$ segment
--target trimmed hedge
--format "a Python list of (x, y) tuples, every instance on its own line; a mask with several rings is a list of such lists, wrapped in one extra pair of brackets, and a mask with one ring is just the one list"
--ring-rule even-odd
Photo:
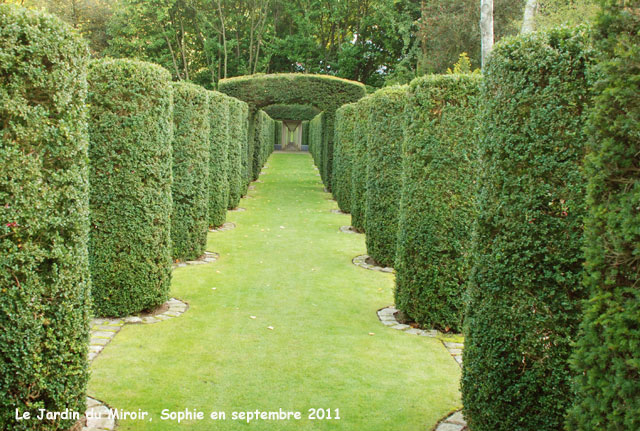
[(253, 167), (252, 171), (253, 175), (252, 179), (257, 180), (260, 174), (261, 170), (269, 156), (273, 152), (274, 144), (274, 138), (275, 134), (274, 130), (275, 122), (262, 110), (255, 113), (254, 127), (255, 125), (254, 136)]
[(99, 316), (124, 316), (157, 306), (167, 300), (171, 276), (171, 244), (170, 237), (172, 198), (171, 194), (172, 174), (172, 95), (169, 72), (157, 65), (133, 60), (102, 59), (92, 62), (89, 70), (90, 142), (89, 155), (91, 162), (90, 178), (91, 190), (90, 198), (91, 212), (90, 257), (93, 286), (92, 291), (95, 313)]
[(366, 184), (365, 209), (367, 254), (382, 266), (394, 266), (398, 228), (400, 201), (402, 190), (402, 149), (404, 134), (404, 112), (407, 99), (407, 86), (397, 86), (380, 89), (372, 95), (370, 101), (368, 146), (366, 158)]
[(318, 164), (317, 160), (321, 158), (322, 143), (323, 137), (324, 113), (319, 113), (314, 119), (309, 122), (308, 130), (309, 142), (309, 149), (317, 166)]
[(282, 137), (283, 121), (279, 120), (275, 120), (274, 129), (274, 145), (282, 145)]
[(262, 108), (273, 120), (288, 120), (307, 121), (312, 119), (319, 113), (318, 109), (311, 105), (303, 104), (274, 104)]
[(496, 45), (485, 73), (482, 95), (484, 103), (481, 115), (482, 134), (479, 148), (480, 168), (476, 236), (472, 258), (474, 263), (469, 290), (470, 301), (467, 309), (462, 390), (465, 417), (473, 431), (529, 430), (541, 431), (562, 429), (565, 413), (572, 400), (568, 359), (582, 313), (581, 304), (587, 293), (581, 282), (583, 275), (583, 222), (585, 211), (585, 179), (582, 169), (586, 138), (583, 127), (591, 94), (590, 84), (586, 78), (591, 56), (584, 30), (558, 30), (505, 39)]
[(173, 116), (174, 127), (173, 152), (173, 178), (172, 195), (173, 203), (171, 233), (173, 258), (177, 260), (195, 260), (204, 253), (208, 232), (210, 143), (209, 138), (209, 103), (207, 90), (197, 85), (180, 82), (173, 84), (173, 99), (174, 103)]
[[(479, 95), (480, 75), (431, 75), (416, 79), (410, 84), (406, 115), (407, 125), (403, 167), (401, 174), (402, 202), (399, 221), (397, 250), (395, 303), (397, 307), (422, 326), (447, 331), (461, 332), (464, 308), (463, 297), (467, 287), (472, 224), (474, 219), (474, 161), (476, 156), (477, 110)], [(370, 216), (367, 212), (367, 237), (370, 233)]]
[(332, 182), (332, 190), (339, 207), (344, 212), (350, 212), (351, 200), (351, 174), (352, 156), (354, 136), (354, 120), (356, 107), (354, 103), (344, 105), (336, 111), (336, 121), (334, 143), (334, 164)]
[[(220, 80), (218, 90), (249, 103), (253, 112), (271, 105), (311, 105), (318, 111), (324, 112), (323, 133), (323, 141), (317, 145), (323, 147), (316, 150), (322, 158), (314, 157), (326, 186), (330, 189), (333, 148), (333, 130), (335, 111), (344, 104), (357, 101), (366, 94), (365, 86), (360, 83), (326, 75), (298, 74), (283, 73), (277, 74), (243, 76)], [(253, 116), (250, 123), (253, 124)]]
[(303, 121), (302, 124), (302, 140), (301, 145), (309, 147), (309, 127), (310, 121)]
[(351, 214), (351, 226), (360, 232), (364, 232), (366, 227), (365, 221), (366, 213), (366, 192), (367, 164), (368, 139), (370, 126), (369, 119), (371, 98), (367, 96), (355, 104), (354, 126), (353, 133), (354, 137), (353, 142), (351, 177), (351, 202), (350, 206)]
[(20, 431), (37, 429), (42, 431), (65, 430), (72, 426), (75, 420), (15, 421), (15, 410), (31, 412), (34, 417), (40, 408), (52, 411), (62, 411), (66, 408), (81, 414), (85, 409), (85, 391), (88, 378), (87, 353), (89, 327), (90, 283), (87, 243), (88, 239), (88, 181), (86, 95), (86, 68), (89, 55), (86, 43), (68, 26), (53, 16), (8, 5), (0, 5), (0, 112), (3, 124), (0, 141), (0, 328), (0, 429)]
[(572, 364), (576, 379), (574, 389), (576, 396), (575, 405), (569, 414), (567, 429), (581, 431), (594, 430), (611, 431), (640, 429), (640, 300), (638, 259), (640, 239), (640, 219), (637, 206), (640, 201), (640, 134), (640, 106), (639, 102), (640, 84), (638, 65), (640, 61), (640, 6), (622, 8), (619, 1), (608, 1), (598, 23), (595, 38), (603, 60), (598, 71), (602, 76), (596, 86), (595, 106), (591, 113), (589, 131), (591, 137), (589, 154), (586, 164), (586, 174), (589, 179), (587, 204), (589, 209), (585, 228), (586, 286), (591, 293)]
[(230, 142), (230, 105), (229, 98), (223, 94), (215, 91), (209, 91), (210, 147), (209, 182), (209, 226), (214, 228), (222, 225), (226, 220), (226, 215), (229, 204), (230, 189), (229, 182), (229, 154)]
[(228, 164), (229, 168), (228, 175), (229, 188), (228, 209), (233, 209), (238, 206), (242, 195), (245, 193), (246, 163), (242, 158), (246, 153), (246, 104), (238, 99), (228, 97), (229, 109), (229, 141)]

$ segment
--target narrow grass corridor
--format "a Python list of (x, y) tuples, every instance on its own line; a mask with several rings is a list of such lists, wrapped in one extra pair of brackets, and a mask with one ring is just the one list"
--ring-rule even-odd
[[(88, 393), (117, 409), (149, 411), (153, 421), (119, 421), (119, 430), (294, 430), (429, 431), (439, 419), (461, 406), (458, 388), (460, 368), (437, 339), (413, 336), (382, 326), (375, 311), (393, 303), (393, 275), (367, 270), (352, 265), (351, 258), (365, 252), (364, 236), (341, 233), (338, 227), (350, 224), (349, 216), (330, 212), (337, 207), (324, 190), (308, 153), (273, 153), (255, 189), (240, 204), (246, 211), (228, 213), (228, 220), (238, 225), (234, 230), (210, 233), (207, 250), (221, 253), (218, 262), (174, 269), (171, 295), (189, 303), (190, 308), (182, 317), (150, 325), (127, 325), (93, 362)], [(250, 423), (230, 418), (233, 411), (275, 411), (279, 409), (302, 412), (301, 420), (275, 421), (255, 420)], [(204, 420), (180, 422), (160, 419), (163, 408), (172, 411), (196, 410), (204, 412)], [(308, 420), (309, 408), (339, 410), (340, 420)], [(225, 411), (227, 420), (210, 420), (209, 412)]]

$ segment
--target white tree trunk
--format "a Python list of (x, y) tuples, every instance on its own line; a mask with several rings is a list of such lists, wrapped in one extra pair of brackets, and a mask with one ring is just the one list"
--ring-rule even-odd
[(524, 14), (523, 22), (521, 32), (523, 34), (530, 33), (534, 31), (535, 25), (535, 16), (538, 4), (537, 0), (527, 0), (525, 7)]
[(481, 35), (482, 67), (484, 69), (493, 48), (494, 40), (493, 8), (493, 0), (481, 0), (481, 17), (480, 21)]

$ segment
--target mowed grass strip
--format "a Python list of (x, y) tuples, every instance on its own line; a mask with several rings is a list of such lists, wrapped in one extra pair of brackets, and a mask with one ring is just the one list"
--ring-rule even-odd
[[(407, 334), (384, 327), (377, 319), (376, 310), (393, 303), (393, 275), (362, 269), (351, 264), (352, 257), (365, 253), (364, 236), (339, 233), (340, 226), (349, 224), (349, 216), (330, 213), (337, 206), (324, 191), (308, 153), (273, 153), (257, 187), (240, 205), (248, 211), (229, 213), (228, 219), (238, 226), (233, 230), (209, 234), (207, 250), (220, 253), (220, 259), (212, 264), (179, 268), (174, 271), (171, 295), (190, 303), (190, 309), (182, 317), (152, 325), (127, 325), (93, 363), (89, 394), (118, 409), (149, 411), (153, 421), (121, 420), (119, 430), (274, 430), (319, 430), (416, 431), (430, 429), (442, 416), (460, 407), (459, 368), (439, 340)], [(245, 420), (232, 420), (233, 411), (276, 411), (301, 411), (301, 420), (253, 420), (248, 426)], [(204, 413), (204, 419), (180, 422), (160, 419), (164, 408), (174, 412), (195, 409)], [(309, 420), (310, 409), (339, 409), (340, 419)], [(225, 411), (227, 420), (210, 420), (209, 412)]]

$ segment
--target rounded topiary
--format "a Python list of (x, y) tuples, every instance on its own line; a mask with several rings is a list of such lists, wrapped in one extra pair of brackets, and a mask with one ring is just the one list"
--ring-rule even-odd
[(586, 162), (586, 174), (589, 179), (587, 203), (589, 210), (585, 225), (586, 286), (591, 293), (572, 362), (576, 379), (574, 387), (576, 399), (568, 417), (567, 429), (581, 431), (612, 431), (640, 429), (640, 297), (639, 269), (640, 219), (637, 206), (640, 201), (640, 138), (639, 70), (640, 58), (640, 11), (638, 5), (623, 7), (619, 1), (608, 0), (599, 19), (595, 34), (596, 45), (602, 52), (600, 65), (597, 70), (601, 77), (595, 86), (596, 96), (588, 127), (591, 138), (589, 155)]
[(407, 86), (389, 87), (377, 91), (370, 96), (369, 125), (366, 158), (366, 168), (365, 225), (367, 254), (379, 264), (388, 267), (394, 266), (398, 228), (400, 201), (402, 190), (402, 147), (404, 135), (404, 111), (407, 98)]
[(354, 129), (355, 104), (352, 103), (344, 105), (336, 111), (336, 119), (334, 143), (334, 164), (332, 180), (332, 190), (339, 207), (344, 212), (350, 212), (351, 200), (351, 186), (352, 154), (354, 137), (353, 133)]
[(177, 260), (195, 260), (204, 253), (208, 233), (209, 167), (210, 148), (209, 133), (209, 103), (207, 90), (197, 85), (179, 82), (173, 84), (173, 99), (174, 103), (173, 114), (174, 127), (173, 150), (173, 179), (172, 194), (173, 202), (171, 232), (173, 258)]
[[(406, 140), (404, 146), (404, 167), (401, 171), (402, 183), (402, 198), (397, 239), (396, 280), (395, 301), (397, 307), (422, 326), (448, 331), (460, 332), (464, 307), (463, 299), (469, 274), (469, 256), (472, 225), (474, 218), (474, 172), (473, 165), (476, 155), (477, 112), (480, 75), (431, 75), (413, 80), (408, 91)], [(367, 212), (367, 235), (370, 235), (370, 216)]]
[(34, 418), (40, 409), (63, 411), (67, 408), (81, 415), (85, 409), (85, 389), (88, 378), (87, 355), (89, 325), (90, 283), (87, 246), (88, 236), (88, 181), (86, 97), (86, 69), (89, 53), (85, 42), (68, 26), (55, 17), (9, 5), (0, 5), (0, 115), (3, 124), (0, 138), (0, 325), (0, 429), (22, 431), (37, 429), (42, 431), (67, 430), (76, 420), (15, 420), (15, 411), (31, 413)]
[(171, 276), (171, 246), (170, 235), (172, 200), (172, 142), (173, 138), (172, 95), (169, 72), (159, 66), (139, 61), (119, 59), (104, 59), (91, 62), (88, 78), (89, 82), (90, 182), (91, 186), (90, 201), (91, 214), (90, 259), (93, 284), (92, 293), (95, 311), (98, 316), (124, 316), (157, 306), (167, 300)]
[(246, 131), (242, 131), (246, 124), (246, 119), (244, 121), (242, 105), (247, 105), (237, 99), (233, 98), (229, 98), (229, 142), (228, 163), (229, 169), (228, 174), (229, 190), (228, 209), (233, 209), (237, 207), (244, 192), (244, 187), (246, 172), (243, 163), (243, 150), (246, 154), (245, 146), (247, 142), (243, 142)]
[(214, 228), (222, 225), (226, 220), (226, 213), (228, 208), (229, 192), (229, 160), (228, 155), (230, 144), (229, 123), (230, 105), (229, 98), (223, 94), (215, 91), (210, 91), (209, 96), (210, 145), (209, 184), (209, 225)]
[(357, 230), (361, 232), (365, 232), (366, 200), (367, 159), (369, 128), (370, 98), (367, 96), (356, 103), (354, 129), (353, 133), (354, 137), (353, 142), (351, 180), (351, 225)]
[(275, 120), (290, 120), (307, 121), (313, 119), (319, 112), (319, 110), (313, 106), (308, 104), (273, 104), (262, 108), (269, 116)]
[(322, 157), (323, 128), (324, 126), (324, 113), (320, 113), (309, 122), (309, 144), (311, 153), (314, 160), (320, 171), (321, 171), (319, 163)]
[(583, 30), (562, 29), (502, 40), (497, 44), (485, 72), (482, 90), (483, 105), (480, 120), (482, 131), (479, 147), (479, 192), (477, 196), (477, 224), (472, 255), (474, 267), (471, 273), (466, 321), (462, 392), (465, 417), (473, 431), (529, 430), (548, 431), (562, 429), (566, 411), (572, 400), (568, 359), (582, 313), (581, 303), (587, 293), (582, 284), (585, 179), (582, 167), (586, 137), (583, 129), (592, 89), (587, 74), (592, 56)]

